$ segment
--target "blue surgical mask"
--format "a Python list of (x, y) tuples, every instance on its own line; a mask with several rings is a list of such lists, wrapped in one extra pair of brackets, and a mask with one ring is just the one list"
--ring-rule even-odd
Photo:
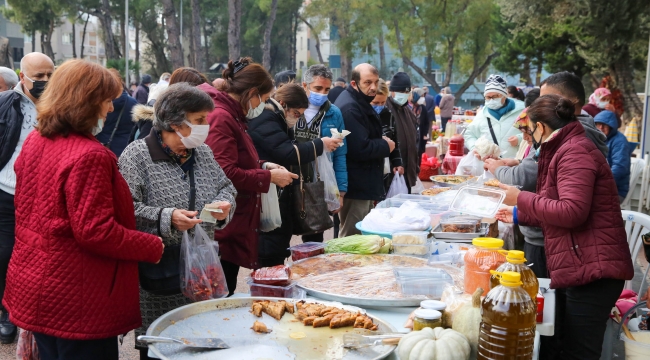
[(503, 105), (501, 101), (501, 98), (495, 98), (497, 99), (493, 99), (487, 100), (485, 102), (485, 106), (493, 110), (497, 110), (503, 107)]
[(314, 92), (315, 91), (310, 91), (309, 101), (312, 105), (320, 107), (321, 106), (328, 100), (327, 95), (322, 94)]
[(393, 97), (394, 101), (400, 105), (401, 106), (405, 104), (408, 101), (409, 95), (410, 94), (406, 93), (395, 92)]
[(384, 105), (372, 105), (373, 109), (375, 110), (377, 114), (380, 114), (385, 107)]

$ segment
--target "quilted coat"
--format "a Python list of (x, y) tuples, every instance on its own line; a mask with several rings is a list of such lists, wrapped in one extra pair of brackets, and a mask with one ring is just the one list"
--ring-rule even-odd
[(217, 90), (209, 84), (202, 84), (197, 87), (212, 97), (216, 108), (207, 117), (210, 127), (206, 143), (212, 150), (216, 160), (232, 183), (237, 191), (236, 208), (229, 226), (215, 234), (215, 239), (219, 242), (221, 257), (225, 260), (246, 268), (253, 269), (258, 268), (258, 243), (261, 199), (259, 194), (268, 192), (271, 178), (270, 171), (261, 169), (261, 163), (252, 140), (247, 131), (248, 127), (247, 120), (239, 103), (230, 97), (227, 93)]
[(516, 200), (519, 224), (540, 227), (544, 230), (545, 250), (552, 288), (566, 288), (588, 284), (600, 279), (612, 279), (631, 280), (634, 273), (615, 182), (611, 171), (604, 156), (585, 135), (585, 130), (578, 121), (574, 121), (560, 130), (554, 138), (542, 145), (538, 165), (537, 193), (521, 192)]
[(163, 249), (160, 239), (156, 236), (136, 231), (134, 209), (129, 188), (118, 169), (116, 156), (90, 135), (71, 134), (67, 137), (44, 138), (35, 130), (28, 137), (15, 165), (17, 184), (15, 197), (16, 211), (16, 240), (7, 275), (7, 285), (3, 303), (11, 314), (11, 321), (21, 328), (61, 338), (76, 340), (102, 339), (125, 333), (141, 325), (141, 317), (139, 304), (138, 261), (155, 262), (160, 259)]

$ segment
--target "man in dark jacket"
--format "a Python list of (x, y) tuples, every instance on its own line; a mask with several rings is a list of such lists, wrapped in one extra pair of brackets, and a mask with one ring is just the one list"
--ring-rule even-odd
[(430, 90), (428, 86), (424, 85), (423, 84), (423, 89), (425, 93), (425, 105), (428, 116), (428, 120), (429, 119), (435, 123), (435, 109), (436, 105), (435, 102), (435, 98), (429, 94)]
[(366, 62), (355, 67), (352, 73), (350, 85), (337, 99), (335, 104), (342, 112), (346, 129), (351, 132), (346, 139), (348, 148), (347, 158), (348, 176), (348, 191), (346, 195), (346, 199), (340, 212), (341, 224), (340, 237), (361, 233), (356, 229), (355, 224), (363, 219), (371, 210), (375, 201), (383, 200), (385, 196), (383, 181), (383, 170), (384, 158), (388, 157), (395, 148), (395, 143), (387, 137), (383, 137), (381, 123), (375, 111), (370, 104), (376, 95), (379, 78), (379, 73), (375, 67)]
[(341, 77), (339, 77), (334, 84), (335, 85), (330, 91), (328, 94), (328, 99), (331, 103), (335, 103), (336, 100), (340, 94), (344, 91), (346, 87), (346, 82), (344, 81), (346, 80)]
[(137, 101), (128, 95), (128, 91), (124, 90), (121, 96), (113, 101), (114, 111), (108, 114), (106, 118), (101, 132), (96, 135), (97, 140), (109, 148), (119, 158), (124, 149), (128, 144), (130, 134), (134, 124), (131, 120), (132, 111), (134, 106), (138, 105)]
[(608, 110), (603, 110), (595, 116), (594, 121), (596, 126), (607, 138), (607, 145), (609, 149), (607, 160), (611, 168), (617, 187), (621, 203), (625, 198), (629, 190), (630, 173), (631, 163), (631, 151), (629, 143), (626, 137), (617, 129), (618, 121), (616, 114)]
[(150, 83), (151, 85), (151, 76), (147, 74), (146, 74), (142, 76), (142, 80), (140, 85), (137, 88), (133, 96), (139, 104), (146, 105), (148, 100), (149, 88)]
[[(386, 107), (390, 113), (392, 119), (391, 123), (395, 123), (395, 133), (403, 168), (402, 173), (404, 174), (408, 189), (415, 185), (417, 180), (419, 168), (418, 145), (416, 141), (418, 134), (417, 130), (418, 120), (415, 114), (408, 106), (408, 98), (411, 91), (411, 81), (409, 75), (403, 72), (398, 72), (393, 77), (389, 85), (390, 96), (386, 102)], [(390, 174), (389, 179), (392, 183), (393, 174)]]

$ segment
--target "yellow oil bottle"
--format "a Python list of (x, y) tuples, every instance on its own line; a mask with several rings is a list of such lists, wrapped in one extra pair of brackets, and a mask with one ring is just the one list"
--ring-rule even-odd
[[(513, 271), (521, 274), (522, 287), (528, 294), (535, 302), (539, 289), (539, 283), (537, 278), (532, 269), (525, 264), (526, 260), (524, 257), (524, 252), (515, 250), (508, 251), (502, 250), (501, 253), (506, 256), (506, 262), (500, 265), (495, 271), (500, 272)], [(500, 284), (498, 276), (492, 275), (490, 279), (490, 290)]]

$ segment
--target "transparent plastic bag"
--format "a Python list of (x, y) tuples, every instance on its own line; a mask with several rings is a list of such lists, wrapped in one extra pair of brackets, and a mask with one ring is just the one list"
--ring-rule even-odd
[(425, 190), (424, 186), (420, 178), (416, 178), (416, 184), (411, 189), (411, 193), (414, 194), (419, 194), (423, 191)]
[(315, 169), (317, 169), (319, 174), (320, 180), (324, 182), (325, 201), (329, 211), (337, 211), (340, 207), (340, 200), (339, 202), (340, 195), (332, 162), (330, 158), (331, 153), (325, 150), (324, 153), (316, 158), (318, 165)]
[(219, 248), (218, 243), (210, 238), (200, 225), (194, 226), (194, 236), (190, 236), (187, 231), (184, 232), (181, 247), (180, 270), (181, 288), (182, 292), (185, 296), (193, 301), (200, 301), (225, 297), (229, 292), (227, 286), (224, 273), (218, 255)]
[(264, 232), (268, 232), (280, 227), (282, 223), (280, 212), (276, 184), (271, 183), (269, 187), (269, 192), (261, 194), (261, 203), (260, 226), (260, 231)]
[(32, 332), (27, 330), (21, 329), (18, 338), (16, 350), (16, 360), (39, 360), (40, 358), (35, 338)]
[(408, 189), (403, 175), (401, 175), (397, 172), (395, 172), (395, 176), (394, 176), (390, 187), (386, 196), (386, 198), (390, 198), (396, 195), (401, 194), (408, 194)]
[(483, 167), (484, 162), (477, 158), (474, 152), (470, 152), (470, 153), (464, 156), (459, 163), (456, 169), (455, 175), (466, 175), (479, 176), (483, 175), (484, 170)]

